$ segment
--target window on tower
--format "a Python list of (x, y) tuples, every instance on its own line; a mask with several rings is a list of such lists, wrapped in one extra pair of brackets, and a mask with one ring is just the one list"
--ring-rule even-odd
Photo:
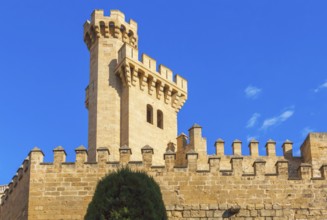
[(162, 130), (163, 128), (163, 112), (161, 110), (157, 110), (157, 127), (161, 128)]
[(146, 118), (147, 122), (153, 124), (153, 108), (152, 106), (148, 104), (146, 110)]

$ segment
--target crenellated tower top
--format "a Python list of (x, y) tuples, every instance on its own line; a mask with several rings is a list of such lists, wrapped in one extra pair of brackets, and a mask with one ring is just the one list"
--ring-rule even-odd
[(187, 80), (182, 77), (178, 74), (174, 75), (173, 71), (164, 65), (160, 64), (157, 70), (157, 61), (146, 54), (142, 54), (140, 61), (138, 58), (138, 50), (127, 44), (124, 44), (118, 52), (118, 64), (115, 70), (116, 75), (120, 77), (124, 86), (131, 87), (137, 87), (142, 91), (146, 91), (150, 95), (155, 97), (157, 101), (163, 100), (164, 103), (172, 107), (177, 113), (182, 108), (186, 101), (188, 92), (187, 90), (188, 84)]
[(134, 20), (130, 19), (129, 23), (125, 21), (125, 15), (121, 11), (117, 10), (110, 10), (110, 16), (105, 16), (103, 10), (94, 10), (91, 16), (91, 21), (87, 20), (84, 25), (84, 40), (89, 50), (94, 43), (95, 43), (98, 38), (114, 38), (122, 40), (125, 43), (133, 47), (134, 48), (138, 48), (137, 24)]
[[(146, 54), (139, 55), (137, 30), (138, 26), (136, 22), (132, 20), (126, 23), (124, 14), (117, 10), (111, 10), (110, 16), (105, 16), (103, 10), (95, 10), (91, 16), (91, 21), (87, 21), (84, 25), (84, 40), (90, 52), (90, 80), (86, 90), (85, 105), (89, 112), (89, 161), (96, 161), (97, 149), (109, 149), (111, 160), (117, 160), (120, 153), (130, 150), (134, 152), (130, 159), (136, 161), (142, 158), (141, 149), (148, 145), (153, 147), (155, 154), (154, 165), (164, 165), (163, 156), (168, 146), (176, 145), (178, 113), (183, 106), (187, 99), (187, 80), (177, 74), (175, 76), (172, 70), (164, 65), (157, 66), (157, 61)], [(123, 146), (128, 148), (120, 148)]]

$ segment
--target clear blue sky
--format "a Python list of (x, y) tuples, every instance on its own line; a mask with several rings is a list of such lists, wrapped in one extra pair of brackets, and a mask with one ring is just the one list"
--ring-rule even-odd
[(107, 0), (88, 1), (72, 0), (43, 1), (39, 0), (27, 1), (10, 0), (0, 2), (1, 33), (0, 38), (0, 83), (1, 104), (0, 113), (0, 183), (5, 184), (9, 182), (23, 160), (34, 146), (41, 148), (46, 155), (45, 161), (53, 161), (52, 149), (61, 145), (67, 150), (69, 161), (74, 161), (74, 149), (81, 144), (87, 146), (87, 111), (84, 106), (84, 89), (88, 83), (89, 67), (89, 53), (83, 41), (83, 24), (94, 9), (104, 9), (108, 15), (110, 9), (118, 9), (125, 13), (127, 18), (132, 18), (139, 23), (139, 50), (151, 56), (189, 80), (189, 98), (179, 115), (179, 132), (186, 132), (194, 122), (203, 126), (203, 134), (208, 140), (208, 150), (211, 155), (214, 151), (213, 144), (217, 138), (223, 138), (226, 142), (226, 152), (231, 154), (230, 145), (235, 138), (243, 141), (243, 152), (248, 153), (248, 139), (255, 137), (260, 141), (260, 153), (264, 154), (266, 141), (271, 138), (277, 141), (277, 150), (281, 155), (281, 146), (284, 140), (289, 139), (294, 142), (294, 150), (296, 154), (308, 131), (327, 131), (327, 24), (327, 1), (243, 1), (218, 0), (198, 1), (185, 1), (167, 0), (163, 1)]

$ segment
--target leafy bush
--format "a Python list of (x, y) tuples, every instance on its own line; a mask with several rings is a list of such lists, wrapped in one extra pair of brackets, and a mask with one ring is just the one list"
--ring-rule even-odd
[(141, 220), (167, 220), (166, 212), (159, 186), (154, 180), (153, 178), (142, 172), (134, 172), (126, 168), (124, 168), (108, 175), (101, 180), (98, 184), (93, 198), (88, 208), (87, 213), (85, 216), (85, 220)]

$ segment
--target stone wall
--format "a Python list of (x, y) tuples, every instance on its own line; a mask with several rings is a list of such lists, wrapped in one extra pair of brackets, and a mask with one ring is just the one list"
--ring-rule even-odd
[[(219, 176), (214, 173), (197, 173), (187, 174), (182, 173), (178, 175), (170, 176), (165, 175), (160, 178), (158, 178), (164, 194), (167, 205), (168, 216), (172, 219), (222, 219), (225, 217), (230, 217), (238, 219), (324, 219), (327, 213), (325, 200), (326, 198), (326, 180), (308, 180), (303, 179), (295, 180), (290, 180), (279, 175), (247, 176)], [(239, 213), (233, 215), (232, 209), (236, 207), (240, 209)]]
[(0, 185), (0, 205), (1, 203), (2, 199), (1, 201), (2, 198), (1, 198), (4, 194), (5, 190), (7, 189), (7, 185)]
[[(88, 162), (96, 162), (96, 149), (104, 147), (110, 151), (110, 161), (118, 161), (119, 155), (119, 147), (128, 146), (133, 153), (131, 156), (132, 160), (142, 160), (141, 149), (148, 144), (157, 150), (153, 160), (155, 165), (164, 165), (163, 156), (169, 143), (176, 144), (177, 128), (177, 114), (184, 104), (187, 98), (187, 80), (174, 73), (168, 68), (161, 64), (157, 69), (157, 61), (144, 53), (139, 60), (137, 24), (134, 20), (125, 21), (125, 15), (119, 11), (113, 9), (107, 17), (102, 10), (96, 10), (92, 13), (91, 20), (84, 23), (84, 40), (90, 52), (90, 77), (89, 84), (86, 89), (86, 98), (85, 103), (89, 113)], [(153, 110), (148, 111), (148, 107)]]
[(19, 219), (21, 220), (28, 219), (28, 204), (30, 184), (30, 163), (28, 158), (24, 160), (22, 166), (18, 169), (16, 174), (13, 178), (4, 192), (4, 194), (1, 199), (0, 215), (0, 219)]
[[(176, 153), (171, 151), (164, 154), (165, 166), (152, 166), (153, 149), (148, 146), (142, 149), (143, 161), (129, 161), (131, 151), (126, 149), (120, 150), (120, 160), (115, 162), (109, 160), (109, 151), (105, 148), (97, 149), (97, 163), (87, 163), (87, 150), (83, 147), (76, 148), (76, 159), (74, 163), (67, 163), (65, 150), (61, 146), (54, 150), (54, 163), (43, 163), (43, 152), (36, 148), (31, 151), (28, 158), (20, 169), (6, 192), (1, 206), (0, 219), (26, 219), (28, 212), (28, 219), (83, 219), (88, 205), (91, 200), (98, 181), (107, 174), (116, 170), (123, 165), (127, 165), (134, 170), (143, 170), (155, 178), (161, 188), (169, 219), (221, 219), (225, 218), (246, 219), (326, 219), (327, 211), (327, 166), (321, 163), (319, 176), (313, 177), (312, 165), (307, 163), (299, 163), (305, 156), (288, 160), (283, 157), (273, 157), (276, 163), (267, 170), (267, 160), (269, 156), (254, 157), (251, 169), (246, 164), (246, 170), (243, 162), (249, 163), (251, 156), (245, 157), (240, 155), (226, 156), (213, 155), (207, 157), (208, 170), (198, 170), (199, 164), (198, 153), (193, 150), (186, 154), (186, 167), (175, 167)], [(230, 158), (230, 169), (226, 169), (223, 165)], [(298, 161), (296, 166), (291, 166), (294, 161)], [(311, 148), (314, 148), (314, 144), (310, 144)]]

